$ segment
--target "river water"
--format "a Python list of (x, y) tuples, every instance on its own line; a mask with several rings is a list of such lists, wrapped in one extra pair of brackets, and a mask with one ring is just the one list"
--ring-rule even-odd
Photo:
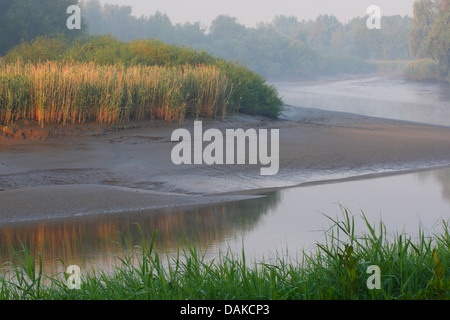
[[(429, 234), (440, 230), (439, 221), (450, 219), (450, 167), (399, 174), (392, 174), (369, 179), (347, 180), (285, 189), (269, 193), (260, 198), (184, 209), (177, 208), (156, 210), (147, 212), (116, 214), (112, 216), (82, 217), (57, 221), (0, 226), (0, 264), (13, 259), (12, 247), (20, 248), (20, 243), (30, 244), (43, 255), (45, 267), (51, 272), (61, 271), (61, 265), (57, 259), (62, 259), (67, 265), (72, 264), (99, 269), (108, 269), (116, 259), (114, 255), (123, 253), (125, 240), (138, 245), (142, 242), (138, 224), (149, 241), (154, 232), (158, 229), (158, 238), (155, 248), (161, 252), (176, 252), (187, 241), (207, 252), (207, 256), (214, 257), (221, 251), (230, 250), (238, 255), (245, 249), (246, 257), (260, 260), (283, 256), (295, 259), (304, 250), (313, 250), (316, 243), (324, 240), (323, 231), (332, 224), (325, 215), (335, 218), (340, 217), (343, 205), (354, 215), (359, 216), (363, 212), (371, 223), (383, 221), (389, 232), (405, 232), (413, 236), (418, 235), (419, 227)], [(450, 125), (450, 94), (448, 88), (440, 84), (427, 84), (407, 83), (402, 80), (376, 77), (357, 80), (331, 81), (322, 84), (312, 83), (280, 83), (276, 84), (288, 104), (375, 116), (445, 125)], [(356, 218), (358, 230), (366, 231), (362, 219)]]
[(411, 82), (395, 77), (372, 76), (367, 78), (357, 79), (312, 82), (273, 82), (286, 103), (291, 105), (335, 111), (341, 111), (370, 116), (440, 125), (450, 126), (450, 84), (436, 83)]

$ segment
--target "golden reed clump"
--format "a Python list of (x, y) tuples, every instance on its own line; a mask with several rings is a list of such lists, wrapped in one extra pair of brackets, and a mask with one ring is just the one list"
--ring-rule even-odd
[(145, 120), (162, 119), (168, 121), (183, 121), (186, 116), (201, 117), (214, 117), (218, 115), (224, 116), (230, 108), (229, 100), (232, 92), (233, 84), (221, 70), (214, 66), (196, 65), (188, 65), (176, 67), (145, 66), (139, 65), (128, 67), (117, 65), (99, 66), (93, 63), (69, 62), (25, 63), (19, 62), (0, 66), (0, 123), (6, 125), (22, 120), (38, 121), (41, 125), (50, 124), (83, 123), (87, 121), (96, 121), (100, 123), (117, 123), (132, 120)]

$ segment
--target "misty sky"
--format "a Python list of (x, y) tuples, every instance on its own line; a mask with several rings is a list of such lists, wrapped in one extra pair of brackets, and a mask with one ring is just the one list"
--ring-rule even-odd
[(147, 16), (153, 14), (158, 10), (168, 15), (173, 23), (194, 22), (200, 21), (203, 25), (209, 25), (212, 20), (220, 14), (226, 14), (237, 18), (239, 22), (251, 27), (260, 22), (270, 22), (277, 15), (295, 15), (299, 20), (306, 19), (314, 19), (321, 14), (334, 15), (344, 23), (356, 16), (365, 16), (368, 5), (379, 5), (383, 15), (412, 15), (412, 7), (415, 0), (100, 0), (101, 2), (122, 5), (129, 5), (134, 8), (133, 14), (138, 16), (142, 15)]

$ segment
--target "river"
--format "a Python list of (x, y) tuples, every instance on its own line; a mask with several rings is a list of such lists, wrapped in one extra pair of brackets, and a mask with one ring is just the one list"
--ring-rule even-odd
[[(432, 168), (423, 171), (387, 175), (369, 179), (347, 180), (284, 189), (266, 194), (263, 198), (182, 209), (164, 209), (148, 212), (116, 214), (111, 216), (82, 217), (71, 219), (0, 226), (0, 263), (12, 260), (12, 246), (19, 248), (20, 242), (33, 245), (34, 249), (42, 254), (46, 268), (52, 271), (60, 271), (61, 264), (56, 260), (60, 258), (66, 263), (108, 269), (115, 260), (114, 255), (122, 253), (126, 239), (134, 244), (141, 244), (141, 238), (136, 222), (145, 233), (148, 242), (156, 229), (159, 235), (155, 248), (161, 252), (176, 252), (186, 240), (207, 252), (207, 256), (214, 257), (221, 251), (231, 250), (238, 255), (244, 247), (247, 257), (267, 260), (279, 255), (295, 259), (303, 250), (314, 250), (316, 243), (324, 240), (323, 231), (332, 223), (325, 215), (335, 218), (342, 213), (341, 205), (357, 216), (364, 212), (370, 222), (375, 223), (383, 220), (389, 232), (406, 232), (414, 237), (421, 227), (428, 235), (439, 229), (439, 221), (450, 219), (450, 168)], [(399, 79), (376, 76), (360, 79), (320, 82), (280, 82), (275, 84), (288, 104), (381, 117), (441, 125), (450, 125), (450, 93), (446, 85), (429, 83), (425, 84), (411, 83)], [(362, 219), (356, 218), (358, 230), (366, 231)]]
[(291, 82), (270, 82), (276, 87), (286, 103), (292, 105), (326, 110), (346, 112), (370, 116), (448, 126), (450, 125), (450, 85), (445, 83), (427, 83), (406, 81), (402, 78), (381, 76), (369, 76), (365, 78), (329, 81)]

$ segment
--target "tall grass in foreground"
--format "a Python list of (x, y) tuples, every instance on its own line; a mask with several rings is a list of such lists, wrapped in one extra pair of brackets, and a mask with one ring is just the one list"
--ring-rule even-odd
[(21, 119), (25, 120), (38, 121), (41, 125), (52, 124), (83, 123), (87, 121), (96, 121), (100, 123), (116, 123), (132, 120), (144, 120), (163, 119), (167, 121), (183, 121), (186, 116), (207, 117), (223, 116), (230, 110), (229, 101), (233, 86), (230, 80), (215, 66), (200, 66), (187, 65), (178, 67), (140, 66), (125, 67), (119, 64), (111, 66), (99, 66), (93, 63), (73, 62), (51, 62), (34, 64), (17, 62), (12, 64), (8, 64), (0, 66), (0, 123), (7, 125)]
[[(333, 225), (325, 234), (325, 243), (318, 244), (317, 251), (303, 255), (302, 261), (292, 262), (280, 257), (272, 261), (247, 261), (244, 251), (239, 259), (230, 252), (223, 253), (213, 260), (206, 259), (204, 253), (189, 245), (174, 256), (170, 256), (170, 263), (166, 265), (154, 248), (156, 232), (150, 244), (143, 243), (136, 254), (117, 259), (118, 263), (112, 275), (98, 270), (91, 274), (83, 277), (80, 291), (67, 289), (65, 278), (61, 275), (46, 277), (32, 261), (42, 261), (33, 259), (25, 248), (21, 253), (25, 255), (21, 265), (14, 267), (11, 272), (0, 276), (0, 299), (160, 299), (171, 300), (194, 299), (223, 300), (242, 299), (379, 299), (450, 299), (450, 240), (448, 223), (442, 222), (442, 233), (429, 238), (420, 231), (418, 240), (414, 242), (408, 235), (393, 235), (391, 241), (382, 222), (377, 226), (370, 224), (364, 215), (362, 216), (367, 227), (366, 233), (356, 234), (353, 217), (344, 209), (342, 220), (333, 220)], [(366, 284), (368, 276), (367, 267), (371, 265), (378, 265), (381, 270), (381, 289), (369, 290)], [(44, 278), (51, 282), (47, 285), (43, 285)]]

